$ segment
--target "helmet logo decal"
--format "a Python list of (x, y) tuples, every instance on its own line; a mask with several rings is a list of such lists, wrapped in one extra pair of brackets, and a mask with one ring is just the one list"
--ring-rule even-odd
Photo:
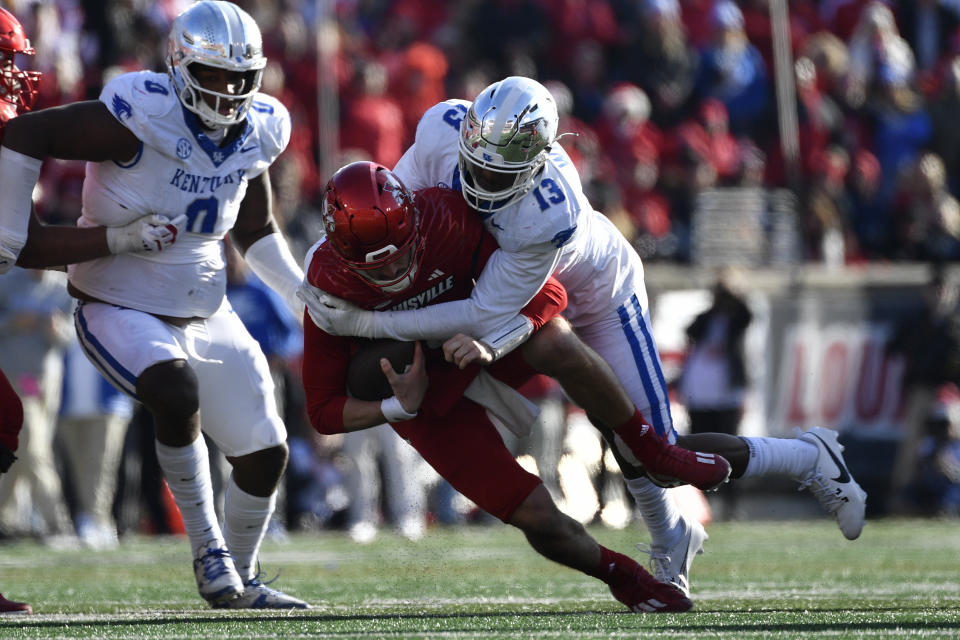
[(321, 217), (323, 225), (327, 234), (333, 233), (336, 229), (336, 225), (334, 213), (334, 208), (338, 205), (326, 202), (325, 201)]
[(192, 152), (192, 146), (190, 142), (185, 138), (181, 138), (177, 141), (176, 153), (179, 158), (184, 160), (188, 158)]

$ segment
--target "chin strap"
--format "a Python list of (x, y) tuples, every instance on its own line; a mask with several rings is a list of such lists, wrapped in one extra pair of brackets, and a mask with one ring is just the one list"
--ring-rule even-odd
[(244, 256), (246, 261), (256, 275), (275, 291), (280, 294), (298, 319), (302, 319), (304, 305), (297, 296), (297, 291), (304, 277), (303, 271), (294, 259), (286, 242), (279, 233), (271, 233), (253, 243), (247, 250)]

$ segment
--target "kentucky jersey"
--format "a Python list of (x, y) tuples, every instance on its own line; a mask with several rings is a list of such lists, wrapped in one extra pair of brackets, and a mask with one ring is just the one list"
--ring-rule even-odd
[(161, 252), (124, 253), (70, 266), (70, 282), (81, 291), (102, 301), (145, 312), (176, 317), (209, 317), (219, 308), (225, 294), (226, 278), (222, 239), (234, 224), (249, 181), (264, 172), (288, 144), (291, 128), (288, 110), (276, 99), (259, 93), (253, 101), (241, 133), (222, 147), (209, 138), (196, 116), (182, 107), (168, 75), (151, 72), (137, 72), (120, 75), (105, 86), (99, 98), (117, 119), (141, 140), (139, 152), (126, 163), (87, 163), (83, 191), (83, 204), (78, 226), (121, 226), (147, 214), (162, 214), (172, 219), (184, 213), (187, 217), (186, 228), (175, 244)]
[[(541, 171), (536, 175), (532, 189), (519, 200), (493, 213), (475, 212), (502, 248), (491, 256), (469, 299), (406, 313), (378, 314), (373, 336), (399, 339), (442, 338), (461, 332), (481, 338), (509, 321), (551, 273), (567, 289), (568, 305), (564, 315), (577, 329), (578, 336), (608, 363), (645, 419), (662, 435), (675, 442), (666, 383), (650, 327), (648, 303), (641, 260), (619, 230), (605, 216), (594, 210), (584, 195), (577, 171), (561, 146), (555, 142)], [(460, 122), (469, 108), (465, 101), (451, 100), (430, 107), (418, 125), (415, 142), (393, 170), (410, 189), (439, 185), (459, 191), (458, 150)]]
[[(642, 266), (638, 256), (616, 227), (602, 214), (594, 210), (584, 195), (578, 174), (565, 150), (555, 142), (543, 168), (536, 177), (532, 190), (519, 200), (495, 213), (476, 212), (503, 251), (503, 255), (494, 256), (478, 282), (474, 297), (483, 296), (483, 304), (475, 305), (485, 317), (479, 316), (476, 308), (451, 310), (453, 317), (476, 316), (475, 324), (460, 328), (473, 330), (473, 335), (483, 335), (505, 321), (533, 296), (551, 272), (567, 290), (569, 302), (564, 316), (577, 327), (597, 321), (636, 290), (636, 279), (642, 280)], [(470, 104), (461, 100), (448, 100), (428, 109), (419, 123), (414, 144), (399, 161), (394, 171), (407, 187), (414, 190), (432, 186), (444, 186), (459, 191), (458, 146), (460, 124)]]

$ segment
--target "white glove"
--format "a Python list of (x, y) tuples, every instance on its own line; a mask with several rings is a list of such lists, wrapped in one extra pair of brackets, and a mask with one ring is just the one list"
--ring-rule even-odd
[(362, 337), (373, 337), (372, 332), (374, 316), (375, 312), (364, 310), (347, 301), (331, 295), (322, 290), (315, 287), (304, 281), (300, 286), (296, 295), (304, 302), (311, 318), (317, 327), (329, 334)]
[(120, 227), (111, 227), (107, 229), (107, 241), (109, 249), (112, 254), (146, 251), (162, 251), (175, 243), (180, 233), (184, 230), (187, 219), (185, 213), (171, 220), (164, 215), (154, 214), (148, 214)]

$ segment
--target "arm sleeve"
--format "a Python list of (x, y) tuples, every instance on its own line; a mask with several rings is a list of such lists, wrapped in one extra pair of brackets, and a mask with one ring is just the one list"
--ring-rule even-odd
[(346, 371), (349, 360), (349, 349), (350, 339), (327, 334), (318, 328), (305, 313), (304, 322), (304, 352), (302, 364), (302, 381), (305, 392), (307, 412), (313, 427), (320, 433), (329, 434), (342, 433), (344, 429), (343, 413), (347, 398), (345, 388)]
[(256, 241), (249, 247), (244, 255), (246, 262), (261, 280), (280, 295), (294, 313), (298, 314), (303, 309), (303, 305), (297, 297), (296, 292), (304, 278), (303, 272), (293, 256), (284, 237), (278, 232), (268, 234)]
[(561, 283), (551, 276), (532, 300), (520, 312), (529, 318), (533, 324), (533, 332), (537, 331), (550, 320), (563, 312), (567, 305), (567, 292)]
[(481, 337), (507, 322), (529, 303), (549, 278), (559, 262), (560, 250), (549, 243), (535, 246), (525, 251), (509, 252), (499, 249), (495, 251), (484, 268), (469, 299), (439, 304), (416, 310), (373, 313), (373, 337), (411, 341), (423, 339), (444, 340), (457, 333)]

